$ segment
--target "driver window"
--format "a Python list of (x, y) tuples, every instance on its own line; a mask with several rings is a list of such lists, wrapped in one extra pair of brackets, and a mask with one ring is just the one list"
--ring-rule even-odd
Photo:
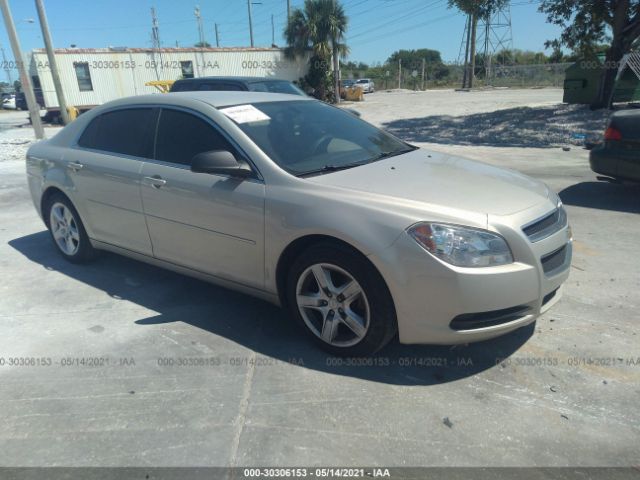
[(169, 109), (163, 109), (161, 113), (158, 127), (155, 158), (162, 161), (185, 165), (190, 165), (191, 160), (196, 154), (212, 150), (226, 150), (236, 153), (229, 142), (215, 129), (209, 124), (195, 115), (181, 111)]

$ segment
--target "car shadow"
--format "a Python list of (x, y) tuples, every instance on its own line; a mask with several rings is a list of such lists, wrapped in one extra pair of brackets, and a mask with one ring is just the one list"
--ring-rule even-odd
[(78, 265), (67, 262), (56, 252), (47, 230), (11, 240), (8, 244), (30, 260), (43, 266), (46, 270), (58, 272), (105, 292), (114, 298), (127, 300), (159, 313), (136, 321), (141, 328), (152, 325), (182, 322), (202, 330), (204, 335), (213, 334), (230, 340), (263, 356), (315, 370), (395, 385), (430, 385), (444, 383), (467, 377), (494, 367), (521, 347), (535, 331), (533, 324), (493, 340), (466, 345), (450, 346), (402, 345), (395, 340), (374, 357), (359, 359), (340, 359), (324, 352), (312, 344), (301, 329), (289, 319), (285, 311), (267, 302), (115, 254), (105, 253), (90, 264)]
[(600, 181), (588, 181), (571, 185), (558, 193), (564, 204), (574, 206), (596, 209), (615, 211), (627, 213), (640, 213), (640, 184), (632, 185), (624, 185)]
[(408, 142), (421, 142), (457, 145), (471, 145), (501, 147), (524, 147), (547, 148), (569, 144), (582, 145), (586, 139), (599, 138), (604, 130), (608, 114), (601, 111), (591, 111), (587, 106), (558, 104), (547, 106), (510, 108), (483, 113), (478, 113), (462, 116), (439, 115), (396, 120), (383, 124), (386, 130)]

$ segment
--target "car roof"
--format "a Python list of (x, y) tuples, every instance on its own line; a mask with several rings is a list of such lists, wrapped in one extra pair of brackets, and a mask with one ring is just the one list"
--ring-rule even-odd
[(184, 92), (173, 92), (165, 94), (152, 94), (128, 97), (116, 100), (103, 104), (104, 107), (117, 107), (129, 105), (152, 104), (157, 104), (180, 105), (188, 102), (194, 100), (202, 102), (218, 108), (236, 105), (272, 102), (295, 101), (315, 101), (315, 99), (298, 95), (264, 92), (215, 91), (186, 91)]
[(204, 77), (201, 77), (177, 80), (176, 82), (195, 83), (203, 81), (210, 81), (241, 82), (251, 83), (264, 82), (283, 82), (292, 83), (287, 80), (275, 78), (267, 77), (234, 76), (208, 76)]
[(635, 117), (640, 116), (640, 108), (631, 108), (629, 109), (621, 110), (614, 112), (612, 116), (619, 118), (624, 117)]

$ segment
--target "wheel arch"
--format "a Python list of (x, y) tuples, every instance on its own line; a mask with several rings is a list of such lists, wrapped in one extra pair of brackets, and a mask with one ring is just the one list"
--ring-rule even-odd
[(276, 284), (278, 296), (280, 303), (285, 308), (287, 304), (286, 295), (286, 290), (287, 274), (294, 261), (307, 249), (315, 245), (321, 244), (332, 245), (349, 251), (353, 254), (358, 256), (373, 268), (389, 293), (390, 297), (393, 302), (393, 297), (385, 279), (380, 271), (370, 259), (356, 247), (345, 241), (333, 236), (322, 234), (309, 234), (304, 236), (297, 238), (288, 244), (279, 257), (276, 268)]
[(75, 207), (75, 205), (69, 196), (60, 188), (54, 185), (50, 185), (43, 192), (41, 196), (40, 203), (40, 209), (42, 213), (42, 218), (48, 228), (49, 226), (49, 220), (45, 207), (50, 198), (55, 195), (59, 194), (63, 196)]

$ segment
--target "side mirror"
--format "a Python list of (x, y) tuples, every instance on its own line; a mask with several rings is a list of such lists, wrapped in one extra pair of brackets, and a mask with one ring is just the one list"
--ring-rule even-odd
[(191, 171), (198, 173), (217, 174), (229, 175), (235, 177), (246, 178), (252, 174), (252, 170), (246, 163), (238, 161), (231, 152), (224, 150), (213, 150), (200, 153), (194, 156), (191, 161)]

